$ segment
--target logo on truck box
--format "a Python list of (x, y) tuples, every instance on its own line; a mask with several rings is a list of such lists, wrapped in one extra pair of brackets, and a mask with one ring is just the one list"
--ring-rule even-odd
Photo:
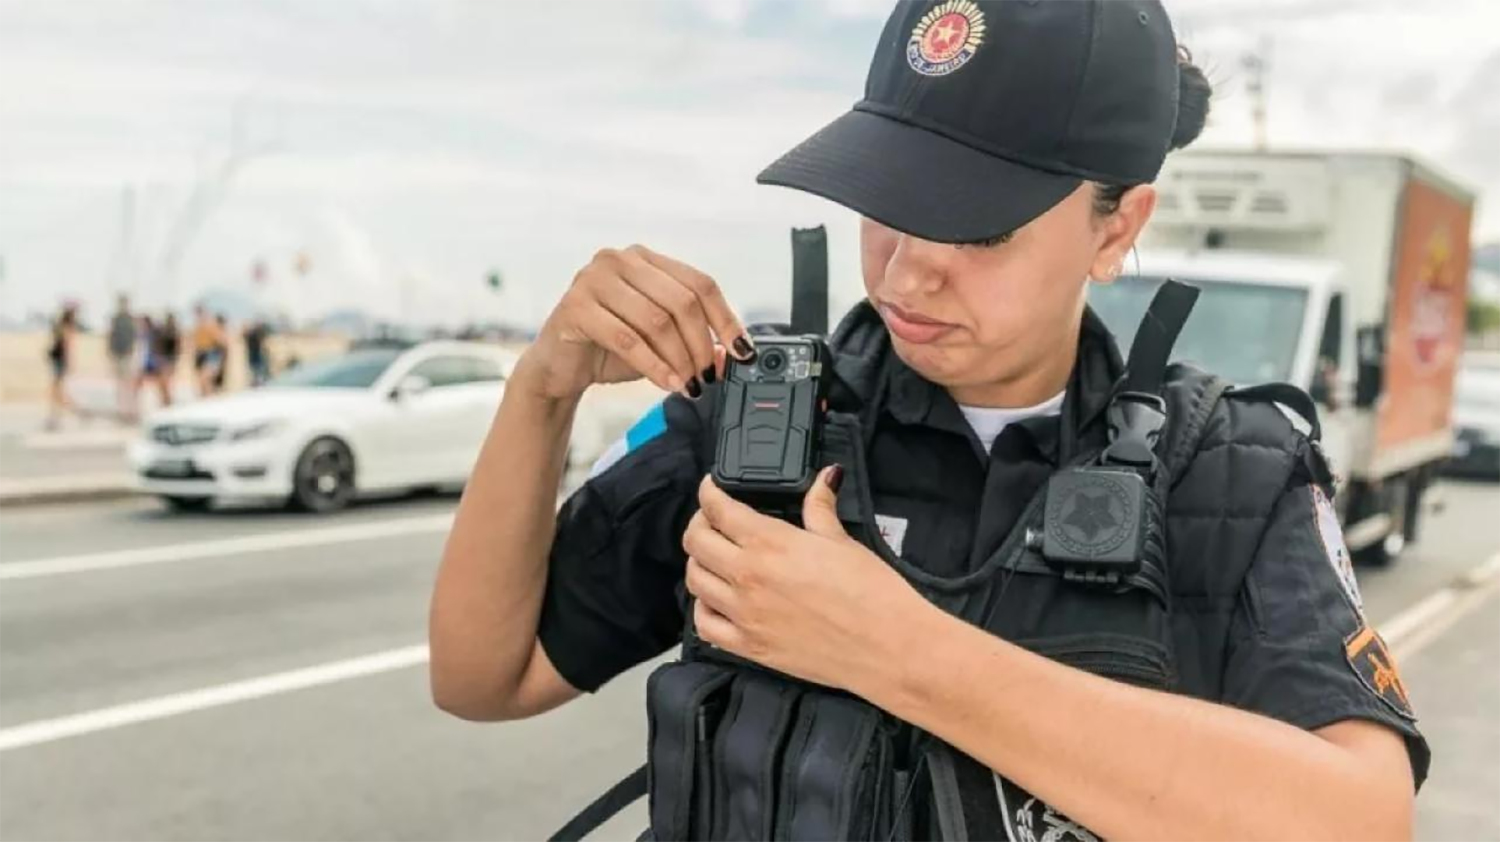
[(1447, 228), (1443, 227), (1435, 230), (1427, 240), (1423, 258), (1419, 269), (1413, 305), (1412, 337), (1416, 361), (1424, 373), (1442, 366), (1447, 360), (1444, 355), (1457, 352), (1453, 338), (1458, 335), (1453, 300), (1457, 287), (1453, 262), (1452, 238)]

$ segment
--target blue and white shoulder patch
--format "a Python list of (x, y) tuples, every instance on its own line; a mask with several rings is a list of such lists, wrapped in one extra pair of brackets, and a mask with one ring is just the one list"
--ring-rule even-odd
[(635, 423), (624, 436), (608, 447), (591, 468), (589, 474), (590, 480), (607, 470), (626, 456), (667, 431), (664, 403), (658, 403)]

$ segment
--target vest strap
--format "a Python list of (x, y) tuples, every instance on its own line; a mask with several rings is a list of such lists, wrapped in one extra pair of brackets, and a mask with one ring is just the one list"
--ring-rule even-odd
[(577, 842), (647, 793), (647, 765), (643, 765), (618, 782), (586, 807), (549, 838), (549, 842)]
[(1152, 395), (1160, 395), (1165, 373), (1174, 344), (1193, 308), (1199, 293), (1196, 287), (1169, 279), (1158, 288), (1135, 335), (1128, 358), (1124, 391)]

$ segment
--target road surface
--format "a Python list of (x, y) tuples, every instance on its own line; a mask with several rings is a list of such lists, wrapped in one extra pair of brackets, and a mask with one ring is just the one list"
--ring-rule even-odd
[[(377, 502), (325, 519), (254, 510), (171, 516), (150, 500), (0, 510), (0, 835), (7, 839), (537, 839), (556, 829), (572, 812), (643, 760), (643, 687), (648, 664), (600, 692), (535, 721), (502, 725), (472, 725), (442, 715), (429, 702), (424, 656), (426, 602), (453, 504), (452, 497)], [(1402, 665), (1437, 755), (1432, 777), (1420, 800), (1419, 835), (1427, 839), (1500, 839), (1500, 671), (1500, 598), (1490, 594), (1447, 629), (1435, 628)], [(1447, 510), (1433, 517), (1420, 545), (1391, 570), (1363, 571), (1365, 599), (1372, 620), (1383, 624), (1500, 551), (1500, 489), (1463, 484), (1449, 488)], [(638, 804), (596, 838), (633, 838), (645, 822)]]

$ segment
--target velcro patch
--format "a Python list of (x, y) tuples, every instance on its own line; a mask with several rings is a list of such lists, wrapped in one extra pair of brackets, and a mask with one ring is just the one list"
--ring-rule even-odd
[(1346, 656), (1349, 664), (1364, 685), (1397, 713), (1406, 719), (1415, 720), (1415, 716), (1396, 664), (1383, 640), (1375, 630), (1366, 625), (1360, 629), (1346, 641)]

